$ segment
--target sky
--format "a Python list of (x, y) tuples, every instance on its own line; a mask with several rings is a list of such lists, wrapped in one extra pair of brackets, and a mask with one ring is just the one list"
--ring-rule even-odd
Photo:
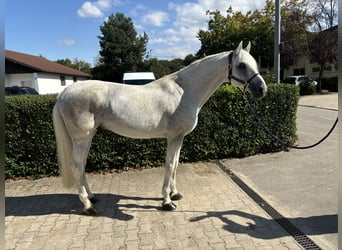
[(206, 14), (206, 10), (219, 10), (223, 15), (230, 5), (234, 11), (240, 11), (244, 13), (250, 10), (262, 9), (266, 1), (258, 0), (174, 0), (169, 1), (159, 0), (97, 0), (93, 1), (77, 0), (58, 0), (54, 1), (40, 0), (5, 0), (5, 49), (35, 55), (40, 55), (50, 60), (64, 59), (68, 58), (72, 60), (76, 58), (94, 64), (100, 49), (98, 36), (102, 35), (99, 27), (105, 22), (107, 17), (118, 12), (132, 19), (136, 30), (139, 35), (145, 32), (148, 36), (147, 52), (154, 58), (169, 60), (176, 58), (183, 58), (189, 54), (196, 54), (201, 44), (196, 35), (200, 29), (206, 30), (209, 18)]

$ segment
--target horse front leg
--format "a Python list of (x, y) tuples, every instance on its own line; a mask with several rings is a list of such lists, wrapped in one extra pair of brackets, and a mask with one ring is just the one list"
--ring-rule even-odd
[(180, 153), (180, 150), (179, 150), (177, 155), (175, 159), (176, 159), (175, 165), (173, 169), (173, 172), (171, 176), (170, 187), (171, 188), (170, 197), (172, 201), (177, 201), (182, 199), (184, 197), (177, 191), (176, 184), (176, 174), (178, 166)]
[(165, 163), (165, 173), (164, 182), (162, 190), (163, 198), (164, 198), (162, 206), (163, 210), (171, 211), (176, 209), (176, 205), (171, 200), (178, 200), (182, 198), (182, 195), (179, 194), (176, 188), (176, 177), (175, 179), (177, 165), (178, 165), (179, 158), (184, 136), (171, 139), (168, 139), (167, 146), (167, 151)]

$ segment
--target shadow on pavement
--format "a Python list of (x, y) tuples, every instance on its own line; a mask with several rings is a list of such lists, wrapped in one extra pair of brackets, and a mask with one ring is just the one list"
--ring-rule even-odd
[[(43, 195), (38, 195), (15, 197), (5, 197), (5, 216), (35, 216), (55, 214), (72, 214), (81, 215), (83, 207), (76, 194), (45, 194)], [(273, 239), (289, 235), (284, 230), (271, 230), (274, 225), (274, 220), (244, 212), (235, 210), (230, 211), (208, 211), (210, 212), (201, 211), (206, 214), (190, 218), (190, 222), (196, 222), (212, 218), (217, 218), (222, 221), (224, 229), (232, 233), (246, 234), (252, 237), (263, 239)], [(140, 197), (109, 194), (95, 194), (95, 197), (99, 200), (95, 205), (98, 212), (97, 216), (110, 218), (125, 221), (131, 220), (135, 217), (129, 212), (147, 212), (159, 211), (162, 198)], [(337, 233), (337, 214), (326, 215), (307, 217), (287, 218), (293, 225), (300, 227), (304, 234), (309, 235), (319, 235)], [(201, 212), (199, 211), (185, 211), (179, 210), (180, 213), (195, 212)], [(158, 205), (150, 205), (152, 201), (158, 202)]]
[[(5, 216), (34, 216), (54, 214), (83, 214), (82, 211), (83, 206), (79, 200), (78, 195), (74, 194), (45, 194), (43, 195), (38, 195), (15, 197), (5, 197)], [(132, 215), (124, 213), (121, 209), (131, 208), (137, 210), (139, 209), (144, 210), (160, 210), (160, 206), (144, 205), (150, 201), (162, 201), (162, 198), (138, 197), (134, 197), (110, 194), (95, 194), (96, 199), (99, 201), (94, 205), (98, 212), (97, 216), (121, 220), (130, 220), (134, 218)]]
[[(206, 213), (206, 215), (191, 218), (190, 222), (200, 221), (211, 217), (215, 218), (219, 218), (224, 224), (224, 229), (232, 233), (241, 233), (246, 234), (255, 238), (266, 239), (272, 239), (281, 237), (289, 235), (285, 231), (281, 230), (273, 230), (269, 227), (273, 226), (274, 220), (235, 210), (229, 211), (211, 211)], [(330, 215), (314, 216), (305, 218), (301, 217), (297, 218), (291, 218), (287, 219), (295, 226), (300, 225), (304, 226), (306, 228), (310, 228), (307, 230), (302, 230), (304, 234), (309, 235), (317, 235), (337, 233), (338, 231), (337, 214)], [(245, 223), (244, 225), (236, 222), (237, 217), (236, 216), (251, 220)], [(267, 231), (268, 233), (264, 233)]]

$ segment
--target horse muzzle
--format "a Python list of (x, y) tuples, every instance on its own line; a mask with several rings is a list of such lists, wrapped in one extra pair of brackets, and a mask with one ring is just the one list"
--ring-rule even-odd
[(259, 100), (265, 97), (267, 93), (267, 86), (263, 79), (259, 74), (258, 77), (256, 77), (248, 84), (247, 89), (252, 95), (255, 99)]

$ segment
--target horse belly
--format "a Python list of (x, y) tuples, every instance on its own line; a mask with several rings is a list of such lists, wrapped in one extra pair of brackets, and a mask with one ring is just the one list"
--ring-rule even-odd
[(141, 139), (160, 138), (165, 138), (167, 133), (167, 128), (166, 126), (167, 122), (161, 120), (155, 119), (139, 119), (139, 117), (135, 117), (129, 120), (126, 115), (125, 119), (115, 119), (103, 123), (102, 126), (106, 129), (123, 136), (133, 138)]

